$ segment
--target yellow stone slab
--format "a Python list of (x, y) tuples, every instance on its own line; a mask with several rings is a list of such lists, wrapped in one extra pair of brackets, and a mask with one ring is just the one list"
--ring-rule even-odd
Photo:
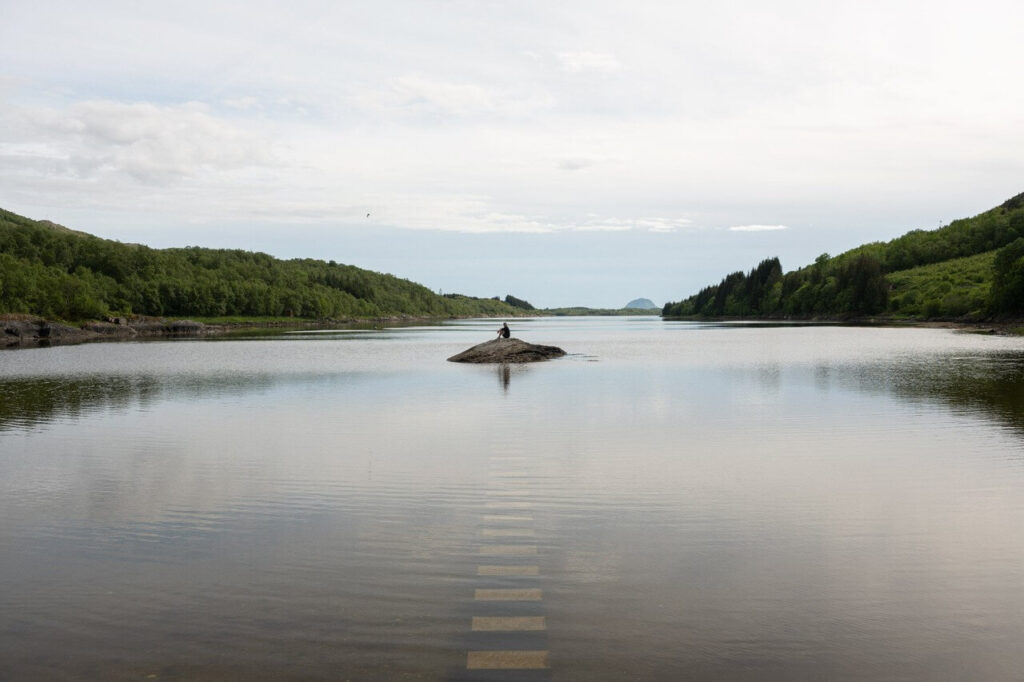
[(480, 554), (485, 555), (504, 555), (508, 556), (521, 555), (537, 555), (537, 545), (485, 545), (480, 547)]
[(489, 537), (535, 537), (535, 531), (531, 529), (517, 528), (503, 528), (499, 529), (491, 528), (485, 528), (480, 531), (482, 536)]
[(524, 617), (472, 617), (472, 631), (541, 631), (546, 630), (546, 618), (542, 616), (528, 616)]
[(549, 667), (548, 662), (549, 651), (543, 650), (510, 650), (508, 651), (469, 651), (467, 659), (467, 669), (545, 669)]
[(483, 576), (539, 576), (539, 566), (533, 565), (478, 565), (477, 574)]
[(542, 600), (542, 590), (538, 588), (528, 588), (524, 589), (508, 588), (494, 588), (490, 589), (475, 589), (474, 599), (481, 601), (538, 601)]

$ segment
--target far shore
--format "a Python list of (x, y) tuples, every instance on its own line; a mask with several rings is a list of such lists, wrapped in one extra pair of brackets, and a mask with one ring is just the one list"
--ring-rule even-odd
[[(143, 316), (128, 318), (121, 317), (75, 323), (53, 321), (25, 314), (0, 314), (0, 348), (21, 348), (154, 338), (200, 337), (222, 335), (246, 330), (359, 328), (393, 326), (439, 321), (443, 319), (460, 319), (425, 316), (394, 316), (370, 318), (324, 319), (277, 318), (269, 319), (245, 319), (211, 322)], [(893, 327), (943, 328), (983, 334), (1024, 335), (1024, 320), (975, 321), (894, 319), (873, 317), (841, 320), (820, 319), (791, 320), (747, 318), (663, 318), (669, 320), (715, 323), (743, 322), (781, 325), (793, 323), (852, 326), (870, 325)], [(547, 312), (539, 310), (534, 313), (541, 316), (551, 316)]]
[(1013, 335), (1024, 335), (1024, 320), (1017, 319), (981, 320), (922, 320), (903, 318), (872, 317), (836, 319), (832, 318), (753, 318), (749, 317), (737, 318), (671, 317), (662, 317), (666, 321), (699, 322), (711, 324), (746, 323), (766, 325), (809, 325), (900, 327), (946, 329), (982, 334)]
[(322, 319), (276, 318), (206, 322), (187, 319), (177, 319), (142, 316), (130, 318), (111, 318), (100, 321), (94, 320), (75, 323), (53, 321), (29, 315), (17, 314), (0, 314), (0, 348), (37, 347), (107, 341), (121, 341), (138, 339), (216, 336), (246, 330), (356, 328), (420, 323), (439, 320), (435, 317), (397, 316), (370, 318)]

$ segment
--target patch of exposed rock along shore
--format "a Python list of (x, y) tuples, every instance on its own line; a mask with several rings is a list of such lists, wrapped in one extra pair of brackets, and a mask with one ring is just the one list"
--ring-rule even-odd
[(0, 319), (0, 347), (69, 344), (108, 339), (129, 339), (141, 337), (170, 336), (194, 336), (220, 332), (221, 328), (189, 320), (167, 320), (155, 318), (144, 318), (129, 320), (125, 318), (115, 318), (110, 321), (90, 321), (78, 327), (46, 320), (30, 319)]
[(565, 351), (558, 347), (533, 344), (514, 338), (503, 339), (499, 338), (472, 347), (447, 359), (452, 362), (473, 363), (515, 364), (542, 361), (566, 355)]
[(208, 336), (249, 329), (300, 328), (329, 328), (364, 325), (388, 325), (429, 320), (434, 318), (402, 315), (367, 319), (330, 319), (314, 320), (233, 322), (222, 324), (208, 324), (186, 319), (173, 320), (147, 316), (109, 318), (104, 321), (91, 321), (74, 326), (33, 317), (28, 315), (8, 314), (0, 316), (0, 348), (7, 348), (62, 345), (98, 341), (130, 340), (138, 338)]

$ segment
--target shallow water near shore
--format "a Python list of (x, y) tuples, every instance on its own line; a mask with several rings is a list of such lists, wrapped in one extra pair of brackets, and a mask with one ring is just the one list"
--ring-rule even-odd
[(708, 325), (640, 317), (513, 320), (513, 336), (566, 349), (567, 358), (510, 367), (453, 364), (444, 359), (493, 336), (501, 321), (471, 321), (377, 330), (322, 330), (231, 338), (113, 343), (0, 352), (0, 679), (329, 680), (1018, 679), (1024, 660), (1024, 340), (943, 330), (823, 326)]

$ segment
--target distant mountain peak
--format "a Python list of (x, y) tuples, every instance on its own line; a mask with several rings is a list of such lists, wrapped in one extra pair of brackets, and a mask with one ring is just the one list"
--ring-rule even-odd
[(624, 306), (625, 309), (657, 309), (660, 308), (649, 299), (645, 298), (639, 298), (631, 301)]

